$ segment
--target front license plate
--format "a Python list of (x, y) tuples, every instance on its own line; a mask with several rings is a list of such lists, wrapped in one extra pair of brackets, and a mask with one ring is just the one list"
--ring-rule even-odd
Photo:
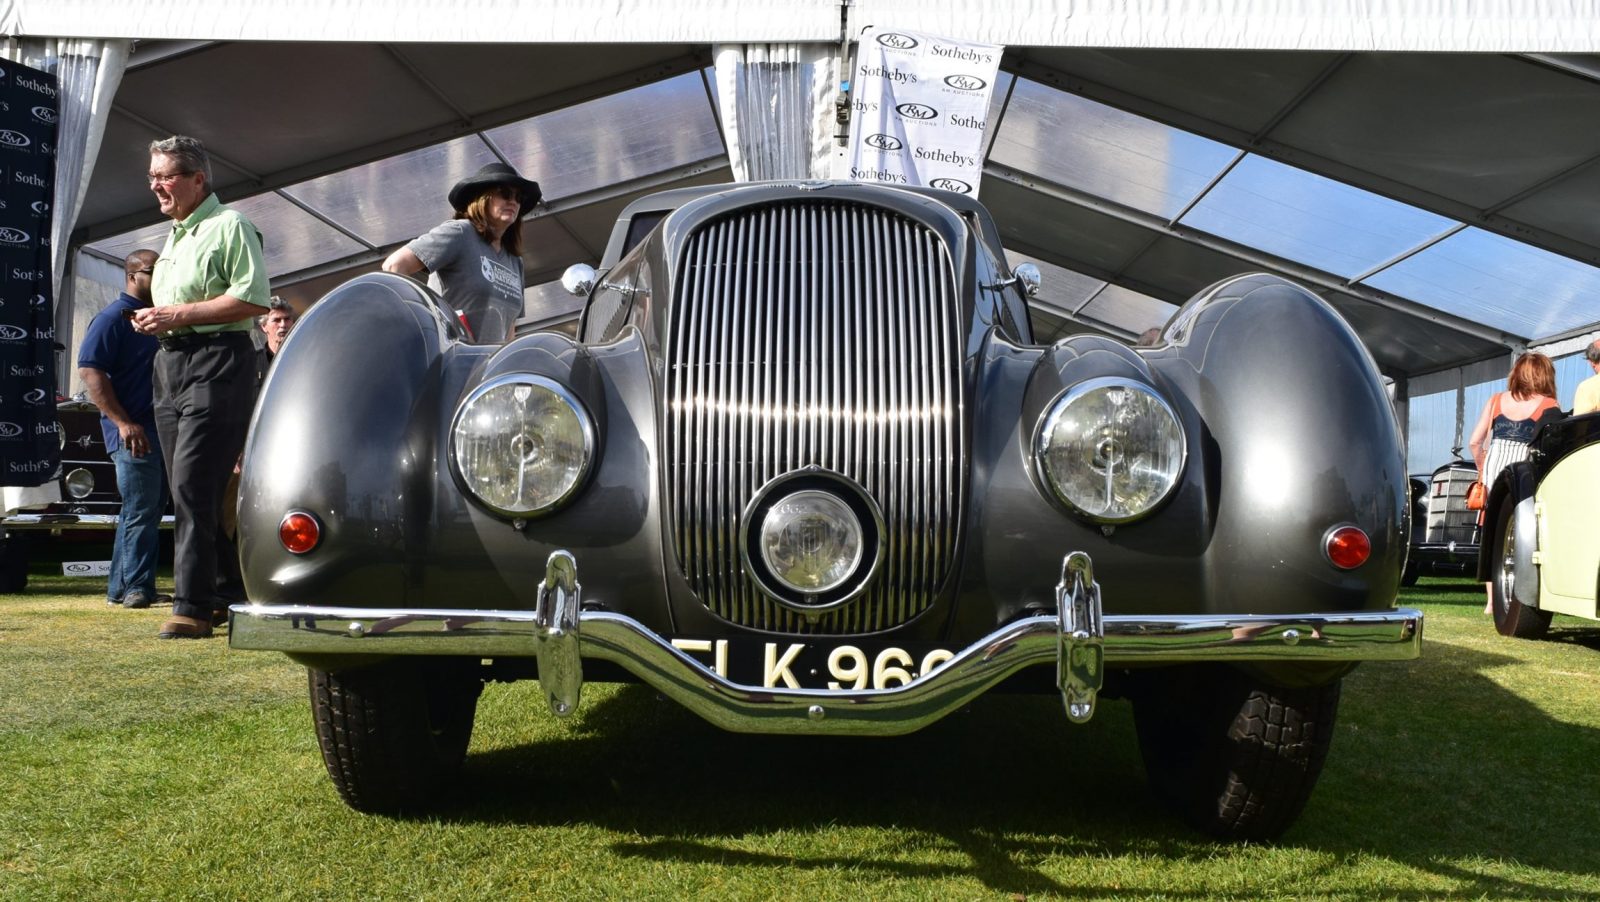
[(893, 645), (881, 642), (796, 642), (737, 639), (703, 639), (675, 638), (672, 645), (734, 683), (772, 688), (845, 690), (883, 689), (906, 684), (939, 667), (954, 656), (950, 650), (923, 643)]

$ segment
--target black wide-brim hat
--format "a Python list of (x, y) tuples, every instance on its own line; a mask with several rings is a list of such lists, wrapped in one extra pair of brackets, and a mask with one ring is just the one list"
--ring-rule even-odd
[(448, 200), (453, 210), (461, 212), (483, 191), (493, 186), (508, 185), (517, 187), (520, 192), (521, 213), (525, 215), (543, 197), (538, 182), (521, 177), (511, 166), (501, 162), (493, 162), (483, 166), (474, 174), (457, 182), (448, 192)]

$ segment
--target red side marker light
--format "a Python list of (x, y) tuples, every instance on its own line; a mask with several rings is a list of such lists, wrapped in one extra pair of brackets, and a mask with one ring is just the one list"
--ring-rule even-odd
[(1337, 567), (1348, 570), (1353, 569), (1365, 563), (1371, 554), (1371, 545), (1369, 537), (1360, 528), (1348, 525), (1333, 529), (1326, 537), (1325, 552), (1329, 560)]
[(279, 538), (285, 549), (294, 554), (304, 554), (314, 549), (320, 541), (320, 524), (312, 515), (299, 511), (292, 511), (281, 521), (279, 529)]

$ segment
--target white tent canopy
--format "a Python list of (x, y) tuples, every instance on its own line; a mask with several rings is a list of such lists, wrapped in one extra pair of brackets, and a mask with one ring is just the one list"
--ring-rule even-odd
[(132, 7), (93, 2), (23, 0), (1, 18), (13, 31), (136, 39), (72, 240), (82, 260), (114, 261), (130, 249), (158, 244), (163, 227), (140, 177), (149, 140), (180, 132), (203, 137), (216, 156), (218, 191), (264, 228), (275, 291), (303, 305), (445, 215), (446, 185), (496, 157), (542, 182), (548, 202), (529, 219), (529, 320), (550, 322), (571, 314), (570, 300), (547, 286), (569, 262), (593, 261), (620, 206), (648, 190), (733, 179), (719, 93), (733, 83), (711, 76), (715, 46), (732, 42), (808, 43), (810, 59), (835, 56), (841, 38), (886, 25), (1008, 45), (990, 114), (981, 197), (994, 212), (1013, 256), (1042, 262), (1050, 278), (1033, 312), (1041, 339), (1089, 329), (1130, 339), (1214, 279), (1249, 269), (1274, 270), (1309, 285), (1341, 310), (1402, 390), (1456, 383), (1444, 405), (1455, 422), (1471, 390), (1461, 374), (1502, 371), (1509, 354), (1529, 345), (1568, 348), (1600, 325), (1600, 70), (1600, 8), (1590, 2), (1305, 2), (1290, 16), (1270, 2), (873, 3), (473, 4), (364, 3), (243, 6), (161, 1)]

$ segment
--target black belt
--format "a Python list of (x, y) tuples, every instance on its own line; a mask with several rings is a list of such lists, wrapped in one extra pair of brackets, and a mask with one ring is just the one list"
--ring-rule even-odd
[(217, 342), (236, 340), (249, 341), (249, 333), (235, 330), (221, 332), (203, 333), (192, 333), (158, 336), (160, 347), (167, 351), (177, 351), (186, 350)]

